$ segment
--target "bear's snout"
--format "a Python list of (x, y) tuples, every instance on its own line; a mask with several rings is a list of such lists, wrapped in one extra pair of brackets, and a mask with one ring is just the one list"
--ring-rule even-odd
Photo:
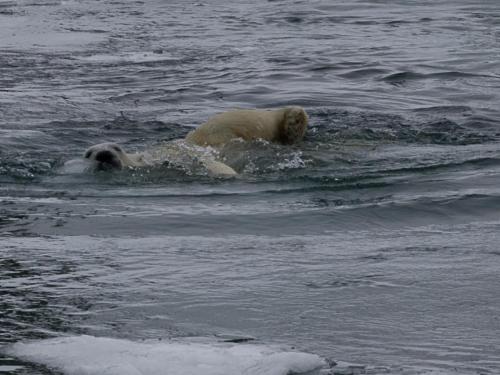
[(95, 158), (96, 161), (104, 163), (112, 163), (114, 157), (113, 153), (107, 150), (103, 150), (96, 153)]
[(100, 163), (101, 166), (116, 168), (120, 169), (122, 166), (122, 164), (118, 157), (112, 152), (108, 150), (101, 150), (96, 153), (94, 157), (94, 160)]

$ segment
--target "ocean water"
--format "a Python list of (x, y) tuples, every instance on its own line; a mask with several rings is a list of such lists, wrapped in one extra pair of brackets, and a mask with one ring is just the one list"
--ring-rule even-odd
[[(303, 0), (208, 1), (148, 0), (0, 0), (0, 374), (249, 375), (323, 374), (484, 375), (500, 374), (500, 3), (496, 0), (378, 1)], [(118, 142), (128, 151), (141, 151), (180, 137), (215, 113), (235, 108), (270, 108), (290, 105), (304, 106), (311, 119), (305, 142), (291, 146), (239, 142), (223, 150), (223, 156), (240, 174), (235, 178), (214, 178), (197, 169), (172, 165), (112, 172), (88, 172), (81, 158), (86, 147), (106, 141)]]

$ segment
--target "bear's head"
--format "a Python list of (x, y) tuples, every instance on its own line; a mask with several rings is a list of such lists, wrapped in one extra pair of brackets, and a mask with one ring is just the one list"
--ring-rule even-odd
[(84, 158), (95, 163), (96, 170), (103, 170), (122, 169), (129, 166), (137, 166), (137, 162), (132, 159), (123, 149), (122, 147), (114, 143), (107, 143), (109, 142), (95, 145), (87, 149), (84, 155)]
[(299, 107), (287, 107), (284, 111), (284, 116), (280, 131), (280, 141), (284, 144), (292, 144), (301, 141), (305, 135), (308, 125), (308, 118), (307, 114), (303, 108)]

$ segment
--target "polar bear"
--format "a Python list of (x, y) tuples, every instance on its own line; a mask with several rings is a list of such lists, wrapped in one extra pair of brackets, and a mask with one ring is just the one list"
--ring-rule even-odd
[(165, 161), (176, 161), (180, 163), (190, 160), (195, 160), (205, 167), (210, 174), (218, 176), (226, 175), (230, 176), (238, 174), (234, 169), (222, 162), (217, 160), (217, 150), (235, 139), (240, 139), (246, 141), (261, 139), (266, 141), (285, 144), (293, 144), (302, 140), (306, 132), (308, 124), (308, 117), (304, 109), (300, 107), (295, 106), (269, 110), (252, 109), (248, 110), (235, 110), (218, 114), (212, 117), (206, 122), (187, 134), (185, 139), (167, 142), (160, 146), (144, 152), (132, 154), (127, 153), (118, 145), (114, 143), (103, 143), (95, 145), (86, 150), (84, 158), (93, 162), (97, 169), (103, 170), (112, 169), (121, 169), (127, 167), (138, 167), (159, 164)]
[(84, 158), (93, 162), (93, 165), (96, 170), (104, 170), (123, 169), (127, 167), (139, 167), (159, 165), (168, 161), (171, 164), (187, 168), (191, 165), (198, 163), (211, 175), (218, 176), (233, 176), (238, 173), (229, 166), (222, 162), (216, 160), (216, 150), (212, 150), (187, 143), (185, 140), (177, 140), (168, 142), (162, 145), (140, 153), (126, 153), (121, 146), (115, 143), (108, 142), (95, 145), (89, 148), (84, 154)]
[(287, 144), (293, 144), (303, 139), (308, 125), (308, 117), (304, 109), (300, 107), (287, 107), (275, 110), (237, 110), (226, 112), (216, 115), (187, 135), (186, 140), (191, 143), (201, 146), (205, 146), (220, 147), (234, 139), (240, 138), (246, 141), (261, 139), (271, 142)]

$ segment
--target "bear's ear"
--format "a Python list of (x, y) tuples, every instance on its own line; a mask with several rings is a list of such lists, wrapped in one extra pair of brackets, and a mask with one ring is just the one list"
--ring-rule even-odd
[(306, 113), (303, 108), (299, 107), (290, 107), (285, 109), (283, 122), (281, 128), (281, 142), (285, 144), (292, 144), (298, 142), (303, 139), (307, 129), (308, 123), (308, 117)]

